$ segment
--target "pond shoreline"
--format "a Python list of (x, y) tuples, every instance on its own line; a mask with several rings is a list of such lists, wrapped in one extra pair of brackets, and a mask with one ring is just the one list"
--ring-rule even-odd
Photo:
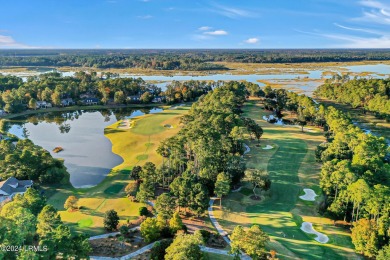
[(83, 110), (107, 109), (129, 108), (140, 108), (138, 109), (146, 108), (161, 107), (168, 106), (168, 105), (161, 103), (154, 103), (152, 104), (140, 104), (118, 105), (103, 105), (81, 106), (77, 106), (57, 107), (44, 109), (30, 110), (25, 111), (20, 113), (10, 114), (9, 114), (5, 116), (0, 116), (0, 119), (11, 119), (23, 116), (51, 112), (62, 112), (66, 111)]

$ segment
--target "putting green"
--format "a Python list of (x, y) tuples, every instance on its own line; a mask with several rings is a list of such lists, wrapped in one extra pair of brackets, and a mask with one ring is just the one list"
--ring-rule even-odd
[(86, 218), (88, 219), (83, 219), (78, 221), (78, 226), (81, 228), (89, 227), (92, 226), (93, 222), (94, 221), (90, 218)]
[(148, 155), (146, 154), (143, 154), (136, 156), (136, 159), (139, 161), (147, 160), (148, 159)]
[(112, 151), (122, 157), (124, 161), (121, 165), (118, 166), (114, 169), (122, 169), (126, 167), (131, 167), (137, 165), (142, 165), (149, 160), (159, 166), (162, 162), (162, 157), (157, 154), (156, 149), (158, 145), (161, 141), (174, 135), (180, 130), (180, 127), (176, 127), (171, 129), (163, 127), (167, 124), (179, 126), (180, 122), (180, 117), (187, 113), (190, 107), (181, 107), (174, 110), (165, 110), (160, 113), (146, 115), (134, 118), (133, 121), (135, 122), (133, 128), (129, 129), (117, 129), (118, 123), (108, 126), (105, 130), (105, 135), (113, 144)]

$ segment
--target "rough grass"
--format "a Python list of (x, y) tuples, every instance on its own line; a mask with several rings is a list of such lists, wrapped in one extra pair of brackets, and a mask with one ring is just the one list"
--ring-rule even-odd
[[(313, 149), (324, 140), (320, 133), (303, 133), (296, 127), (282, 127), (269, 124), (261, 119), (263, 115), (267, 114), (255, 100), (244, 107), (245, 116), (251, 117), (264, 128), (263, 144), (269, 144), (277, 148), (270, 150), (261, 150), (254, 146), (255, 142), (248, 142), (252, 151), (245, 156), (248, 168), (262, 168), (268, 170), (272, 183), (270, 190), (263, 200), (255, 202), (250, 200), (247, 195), (240, 193), (232, 193), (223, 200), (223, 212), (216, 207), (215, 216), (219, 219), (220, 223), (230, 233), (236, 224), (249, 226), (255, 223), (260, 225), (270, 236), (269, 249), (277, 249), (279, 259), (354, 259), (358, 258), (353, 252), (349, 234), (345, 230), (333, 226), (331, 220), (318, 216), (317, 207), (318, 202), (307, 204), (297, 198), (304, 187), (312, 188), (319, 194), (318, 180), (319, 172), (319, 166), (315, 161)], [(317, 230), (329, 236), (330, 240), (329, 244), (321, 244), (315, 241), (312, 236), (300, 230), (300, 226), (303, 221), (312, 221)], [(246, 188), (251, 188), (251, 184), (246, 183)]]

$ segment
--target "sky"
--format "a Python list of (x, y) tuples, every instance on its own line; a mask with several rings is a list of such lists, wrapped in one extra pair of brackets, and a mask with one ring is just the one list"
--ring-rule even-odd
[(390, 48), (390, 0), (240, 0), (97, 0), (0, 0), (0, 49), (21, 48), (134, 48), (138, 49), (205, 48), (246, 48), (266, 49), (273, 48)]

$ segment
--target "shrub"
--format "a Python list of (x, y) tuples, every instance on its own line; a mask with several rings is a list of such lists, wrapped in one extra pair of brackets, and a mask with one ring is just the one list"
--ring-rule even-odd
[(206, 243), (210, 238), (211, 236), (211, 232), (208, 231), (203, 229), (200, 229), (199, 232), (200, 233), (202, 237), (204, 242)]
[(124, 237), (128, 232), (129, 230), (127, 226), (126, 225), (122, 225), (119, 229), (119, 231)]
[(145, 242), (148, 243), (158, 240), (160, 237), (160, 230), (158, 226), (157, 220), (154, 218), (146, 218), (146, 220), (140, 225), (140, 229), (142, 237), (143, 237)]
[(110, 211), (106, 211), (104, 218), (104, 226), (106, 230), (111, 231), (116, 229), (119, 223), (119, 217), (116, 211), (114, 210), (108, 210)]
[(137, 202), (138, 201), (135, 196), (128, 196), (129, 200), (132, 202)]
[(150, 259), (153, 260), (164, 260), (164, 259), (166, 252), (165, 253), (166, 248), (168, 248), (172, 242), (172, 239), (165, 239), (155, 243), (151, 250), (151, 254)]
[(135, 181), (131, 181), (130, 184), (129, 182), (125, 188), (125, 192), (128, 197), (131, 196), (135, 197), (134, 196), (136, 195), (138, 188), (138, 183)]
[(139, 215), (142, 216), (147, 216), (149, 212), (146, 207), (142, 207), (140, 208), (139, 209)]
[(65, 209), (70, 210), (74, 210), (78, 208), (77, 202), (78, 204), (78, 199), (74, 196), (69, 196), (65, 202), (64, 207)]

